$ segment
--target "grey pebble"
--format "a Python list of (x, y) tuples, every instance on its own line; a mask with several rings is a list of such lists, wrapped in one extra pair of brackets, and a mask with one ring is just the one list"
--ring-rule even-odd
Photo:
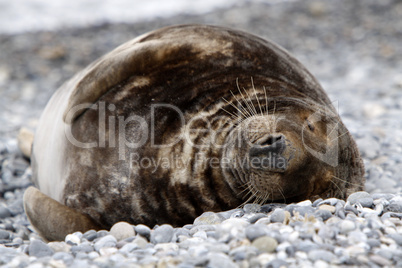
[(374, 193), (373, 192), (372, 197), (375, 200), (384, 198), (382, 199), (384, 199), (388, 201), (389, 201), (395, 196), (394, 194), (386, 193)]
[(318, 231), (318, 236), (325, 239), (330, 239), (330, 240), (335, 238), (336, 234), (336, 230), (330, 226), (327, 225), (323, 225)]
[(378, 255), (383, 257), (389, 260), (391, 260), (394, 256), (395, 255), (394, 252), (390, 251), (391, 250), (382, 249), (376, 252), (377, 254)]
[(390, 200), (388, 206), (387, 204), (384, 209), (387, 213), (388, 212), (402, 213), (402, 196), (395, 196)]
[(267, 218), (267, 215), (263, 213), (255, 213), (242, 217), (245, 219), (250, 223), (254, 223), (258, 221), (259, 219), (263, 218)]
[(299, 251), (308, 252), (313, 250), (318, 249), (320, 248), (318, 244), (314, 243), (310, 240), (303, 240), (295, 244), (295, 246), (298, 252)]
[(217, 214), (225, 219), (227, 219), (235, 217), (242, 217), (244, 214), (244, 210), (239, 208), (237, 209), (233, 209), (226, 211), (218, 212)]
[(373, 255), (369, 257), (371, 261), (372, 261), (377, 264), (381, 267), (390, 267), (392, 264), (389, 260), (379, 255)]
[(194, 220), (194, 226), (202, 225), (218, 224), (224, 221), (225, 219), (223, 216), (217, 213), (211, 212), (205, 212), (202, 214)]
[(314, 214), (314, 213), (316, 209), (310, 206), (298, 206), (300, 207), (296, 207), (293, 209), (293, 213), (297, 212), (298, 213), (302, 216), (303, 216), (303, 217), (307, 215), (308, 216)]
[(336, 206), (339, 200), (340, 199), (334, 198), (329, 198), (324, 200), (323, 200), (319, 202), (318, 203), (316, 206), (320, 206), (324, 204), (330, 205), (332, 206)]
[(147, 226), (142, 224), (139, 224), (135, 226), (135, 232), (149, 240), (150, 238), (151, 233), (151, 229)]
[(245, 232), (246, 237), (251, 241), (254, 241), (256, 238), (267, 235), (268, 233), (268, 229), (266, 225), (258, 224), (256, 225), (250, 225), (246, 227)]
[(89, 241), (91, 241), (95, 240), (98, 236), (97, 232), (94, 230), (90, 230), (88, 231), (83, 234), (83, 238), (84, 238)]
[[(229, 218), (239, 218), (243, 217), (245, 213), (243, 209), (240, 209), (233, 211), (233, 214), (232, 212)], [(221, 215), (220, 212), (219, 214)], [(226, 217), (225, 219), (227, 219)]]
[(394, 234), (390, 234), (387, 236), (391, 238), (400, 246), (402, 246), (402, 233), (392, 233)]
[(359, 203), (364, 207), (371, 207), (373, 204), (373, 199), (369, 193), (363, 191), (359, 191), (359, 192), (352, 193), (348, 198), (347, 201), (352, 205), (356, 204), (354, 203)]
[(272, 211), (273, 211), (278, 208), (282, 208), (286, 207), (286, 204), (278, 203), (271, 203), (273, 204), (268, 204), (262, 205), (259, 212), (264, 213), (268, 213)]
[(39, 240), (32, 240), (30, 244), (28, 249), (30, 257), (31, 256), (33, 256), (39, 258), (48, 256), (52, 256), (54, 253), (54, 251), (45, 243)]
[(351, 231), (348, 235), (348, 239), (351, 244), (357, 244), (362, 242), (366, 243), (367, 241), (367, 236), (366, 234), (359, 230), (353, 230), (355, 231)]
[(0, 206), (0, 219), (2, 219), (6, 218), (11, 217), (11, 213), (9, 209), (8, 208), (1, 205)]
[(235, 248), (230, 251), (229, 254), (233, 259), (234, 261), (239, 262), (237, 261), (247, 260), (258, 255), (258, 251), (256, 248), (252, 247), (245, 246), (242, 246)]
[(99, 252), (101, 248), (110, 247), (115, 247), (117, 243), (117, 241), (115, 237), (111, 235), (107, 235), (102, 237), (94, 244), (94, 249), (98, 252)]
[(243, 208), (245, 213), (255, 213), (260, 212), (261, 208), (261, 206), (257, 204), (245, 204)]
[(207, 267), (214, 268), (220, 268), (224, 267), (233, 268), (237, 268), (238, 266), (226, 255), (222, 253), (210, 253), (206, 256), (209, 260)]
[(346, 205), (345, 206), (345, 212), (351, 212), (355, 214), (356, 215), (358, 215), (358, 211), (355, 207), (348, 204)]
[(332, 252), (325, 250), (319, 249), (315, 249), (317, 250), (312, 250), (308, 252), (308, 257), (313, 261), (322, 260), (328, 263), (330, 263), (334, 261), (337, 257)]
[(278, 222), (282, 223), (285, 219), (285, 210), (284, 210), (280, 208), (276, 209), (275, 209), (273, 213), (270, 216), (270, 221), (273, 222)]
[(315, 207), (316, 207), (324, 200), (322, 198), (318, 198), (320, 199), (316, 199), (313, 203), (312, 206)]
[(277, 268), (288, 267), (289, 263), (284, 260), (280, 259), (276, 259), (271, 261), (264, 267), (269, 268)]
[(72, 253), (82, 252), (87, 253), (94, 251), (94, 248), (90, 243), (86, 242), (85, 242), (78, 245), (72, 246), (70, 250), (71, 250)]
[(333, 215), (330, 211), (322, 209), (319, 209), (315, 211), (314, 214), (315, 217), (320, 218), (324, 221), (328, 220)]
[(65, 252), (57, 252), (51, 257), (55, 260), (58, 260), (62, 261), (65, 265), (70, 265), (72, 264), (74, 260), (74, 256), (72, 254)]
[(150, 241), (154, 244), (163, 243), (167, 243), (172, 242), (172, 239), (174, 234), (174, 230), (172, 226), (167, 224), (163, 225), (162, 225), (157, 228), (152, 232), (151, 233)]
[(367, 244), (372, 248), (376, 247), (380, 247), (381, 246), (381, 242), (377, 239), (370, 238), (368, 239), (367, 240)]
[(17, 256), (20, 254), (15, 250), (14, 249), (1, 246), (0, 247), (0, 265), (2, 264), (6, 264), (8, 263)]
[(0, 239), (9, 239), (10, 235), (11, 234), (7, 231), (3, 230), (0, 229)]

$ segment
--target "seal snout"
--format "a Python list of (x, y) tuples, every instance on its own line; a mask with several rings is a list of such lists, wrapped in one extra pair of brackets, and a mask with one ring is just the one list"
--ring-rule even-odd
[(282, 134), (270, 134), (263, 139), (258, 141), (258, 142), (251, 147), (250, 152), (250, 157), (266, 156), (270, 154), (282, 154), (283, 152), (286, 148), (286, 140), (284, 135)]
[(268, 135), (259, 141), (250, 148), (249, 155), (251, 162), (252, 166), (258, 168), (269, 169), (273, 171), (284, 171), (289, 163), (283, 155), (286, 148), (286, 139), (284, 135), (276, 133)]

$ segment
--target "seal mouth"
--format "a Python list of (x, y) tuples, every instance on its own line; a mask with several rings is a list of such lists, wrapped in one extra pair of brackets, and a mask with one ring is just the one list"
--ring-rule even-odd
[(268, 170), (271, 172), (285, 172), (288, 166), (288, 161), (283, 155), (287, 147), (286, 142), (285, 136), (282, 134), (270, 134), (260, 139), (254, 144), (252, 146), (249, 151), (249, 155), (251, 167), (254, 168)]

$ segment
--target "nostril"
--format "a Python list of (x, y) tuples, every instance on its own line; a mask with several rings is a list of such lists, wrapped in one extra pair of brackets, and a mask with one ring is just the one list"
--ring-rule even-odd
[(265, 139), (267, 140), (263, 142), (259, 145), (264, 146), (270, 146), (275, 143), (279, 141), (280, 141), (284, 140), (284, 136), (282, 135), (269, 135), (267, 139)]

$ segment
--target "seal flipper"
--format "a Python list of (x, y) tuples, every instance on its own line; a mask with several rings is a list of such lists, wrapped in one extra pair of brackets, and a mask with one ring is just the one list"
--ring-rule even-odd
[(74, 209), (64, 205), (44, 194), (34, 187), (31, 186), (25, 191), (23, 199), (24, 209), (29, 220), (34, 228), (39, 234), (42, 237), (48, 241), (64, 241), (66, 235), (79, 231), (84, 233), (85, 232), (92, 229), (97, 230), (104, 229), (97, 224), (87, 215), (81, 213)]

